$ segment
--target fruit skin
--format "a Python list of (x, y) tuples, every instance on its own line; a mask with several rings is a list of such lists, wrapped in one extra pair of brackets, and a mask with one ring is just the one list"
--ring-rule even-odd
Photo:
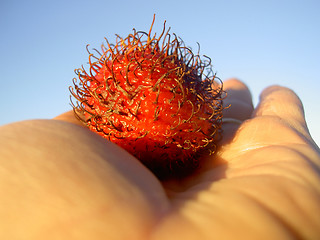
[(159, 177), (178, 175), (184, 175), (198, 166), (198, 156), (205, 150), (213, 152), (215, 148), (215, 143), (220, 137), (220, 132), (222, 116), (222, 102), (224, 94), (221, 81), (212, 72), (210, 58), (201, 59), (199, 55), (194, 55), (175, 34), (170, 35), (168, 30), (165, 34), (165, 23), (161, 35), (157, 38), (151, 35), (154, 20), (153, 20), (149, 33), (133, 31), (127, 38), (117, 37), (116, 45), (111, 45), (106, 38), (106, 46), (102, 44), (102, 53), (95, 49), (98, 54), (98, 58), (89, 52), (89, 68), (88, 72), (83, 67), (75, 71), (79, 78), (74, 78), (74, 87), (70, 87), (71, 94), (76, 100), (76, 104), (70, 99), (76, 115), (88, 128), (125, 149), (136, 157)]

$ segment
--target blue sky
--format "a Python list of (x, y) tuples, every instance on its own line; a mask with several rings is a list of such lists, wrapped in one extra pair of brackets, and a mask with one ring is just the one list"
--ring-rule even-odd
[(319, 74), (320, 66), (320, 0), (271, 0), (261, 1), (255, 0), (185, 1), (138, 1), (76, 1), (58, 0), (52, 1), (0, 0), (0, 25), (1, 29), (0, 48), (1, 53), (0, 64), (1, 75), (0, 100), (1, 117), (0, 125), (21, 120), (39, 118), (51, 118), (70, 109), (68, 87), (75, 76), (74, 70), (87, 62), (86, 43), (98, 49), (106, 36), (112, 42), (116, 33), (123, 37), (132, 32), (132, 28), (148, 32), (154, 12), (156, 16), (154, 31), (158, 32), (162, 29), (164, 19), (174, 33), (181, 37), (187, 46), (197, 49), (197, 41), (201, 45), (201, 53), (212, 58), (214, 70), (221, 79), (236, 77), (244, 81), (252, 91), (255, 105), (261, 91), (269, 85), (278, 84), (291, 88), (297, 93), (304, 103), (307, 121), (312, 135), (318, 144), (320, 143), (320, 115), (319, 110), (320, 96), (319, 92), (320, 88)]

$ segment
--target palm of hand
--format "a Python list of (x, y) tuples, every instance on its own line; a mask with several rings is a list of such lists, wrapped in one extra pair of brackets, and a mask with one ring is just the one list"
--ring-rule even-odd
[[(251, 94), (239, 81), (230, 81), (225, 84), (229, 94), (228, 100), (232, 105), (225, 113), (226, 119), (244, 120), (254, 116), (239, 126), (235, 121), (227, 121), (224, 125), (224, 139), (213, 162), (212, 156), (204, 160), (205, 166), (192, 177), (180, 181), (160, 182), (136, 160), (124, 151), (83, 128), (60, 121), (31, 121), (5, 128), (0, 142), (7, 146), (4, 156), (18, 144), (26, 144), (2, 169), (0, 189), (7, 194), (0, 201), (6, 208), (0, 210), (0, 215), (13, 216), (13, 210), (19, 213), (0, 224), (7, 229), (3, 236), (7, 237), (10, 233), (19, 235), (17, 228), (21, 228), (23, 239), (33, 239), (40, 238), (55, 239), (61, 237), (72, 239), (232, 239), (257, 239), (285, 239), (298, 238), (315, 239), (319, 233), (320, 220), (316, 211), (320, 212), (319, 201), (320, 197), (319, 176), (320, 161), (317, 147), (312, 141), (304, 122), (302, 106), (297, 98), (291, 91), (281, 88), (271, 88), (264, 92), (259, 106), (252, 114)], [(24, 133), (17, 143), (14, 135)], [(24, 158), (23, 167), (16, 164)]]

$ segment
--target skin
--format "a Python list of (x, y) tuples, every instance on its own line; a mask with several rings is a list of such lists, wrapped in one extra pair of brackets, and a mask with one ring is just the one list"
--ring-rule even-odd
[(249, 89), (240, 81), (233, 79), (225, 82), (224, 86), (229, 94), (224, 104), (232, 106), (224, 111), (223, 138), (219, 145), (216, 155), (205, 156), (201, 168), (188, 178), (161, 182), (138, 161), (123, 150), (80, 125), (71, 112), (63, 114), (52, 120), (36, 120), (19, 122), (0, 127), (0, 227), (0, 239), (118, 239), (161, 240), (182, 239), (186, 240), (203, 239), (320, 239), (320, 156), (319, 149), (310, 136), (305, 120), (302, 104), (297, 96), (289, 89), (278, 86), (269, 87), (262, 92), (258, 106), (254, 110)]

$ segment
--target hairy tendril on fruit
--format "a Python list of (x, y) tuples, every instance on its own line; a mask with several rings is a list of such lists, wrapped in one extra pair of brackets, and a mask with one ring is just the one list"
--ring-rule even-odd
[(73, 81), (70, 91), (75, 101), (70, 98), (76, 117), (91, 130), (122, 147), (137, 158), (158, 176), (177, 174), (182, 174), (197, 166), (200, 153), (204, 151), (215, 152), (215, 144), (221, 136), (222, 112), (223, 108), (222, 102), (225, 95), (219, 78), (213, 73), (210, 58), (205, 56), (201, 59), (199, 52), (195, 54), (174, 34), (169, 34), (170, 28), (166, 30), (165, 21), (163, 29), (160, 35), (152, 34), (154, 18), (148, 33), (133, 29), (133, 33), (124, 38), (117, 35), (116, 43), (111, 45), (106, 38), (106, 44), (101, 46), (101, 51), (94, 49), (95, 54), (91, 53), (87, 47), (89, 55), (89, 66), (87, 70), (83, 67), (75, 70), (77, 77)]

